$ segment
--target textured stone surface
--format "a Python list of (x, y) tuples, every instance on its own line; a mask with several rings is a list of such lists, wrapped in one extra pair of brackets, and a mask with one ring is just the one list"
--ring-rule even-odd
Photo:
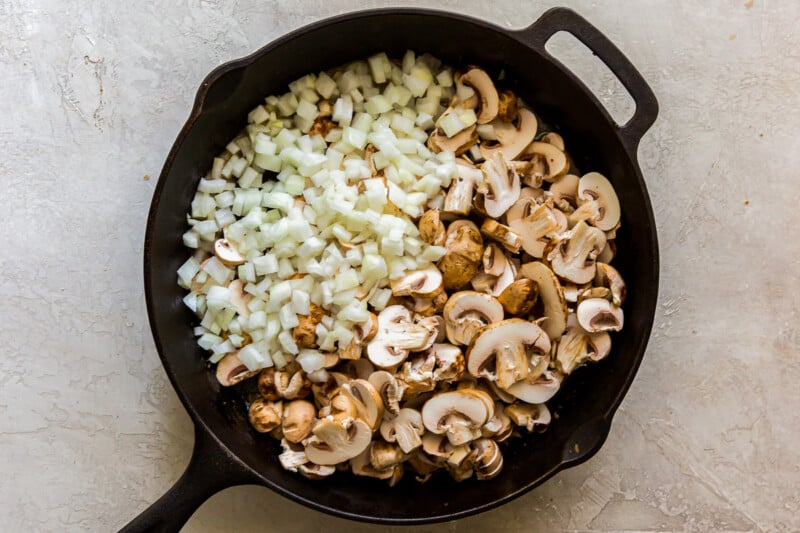
[[(187, 463), (192, 442), (191, 426), (161, 368), (147, 326), (141, 283), (141, 249), (146, 214), (156, 176), (204, 75), (219, 63), (241, 56), (287, 31), (326, 16), (386, 3), (343, 1), (186, 1), (163, 3), (61, 0), (0, 0), (0, 175), (4, 212), (0, 219), (0, 333), (5, 349), (0, 362), (0, 470), (0, 529), (11, 531), (111, 530), (122, 525), (170, 486)], [(661, 240), (662, 284), (654, 333), (642, 368), (617, 417), (605, 448), (590, 462), (562, 473), (537, 490), (500, 509), (444, 526), (421, 527), (418, 531), (645, 530), (787, 531), (800, 529), (800, 395), (800, 331), (797, 326), (800, 241), (796, 237), (800, 143), (800, 43), (798, 2), (737, 1), (632, 1), (569, 2), (618, 44), (651, 83), (661, 103), (660, 119), (644, 140), (639, 154), (655, 208)], [(370, 531), (376, 528), (331, 518), (295, 505), (261, 487), (237, 487), (214, 496), (191, 519), (185, 531)], [(462, 11), (512, 28), (534, 20), (551, 2), (424, 1), (412, 4)], [(580, 71), (594, 76), (597, 93), (614, 110), (625, 110), (625, 99), (608, 75), (566, 43), (553, 43)]]

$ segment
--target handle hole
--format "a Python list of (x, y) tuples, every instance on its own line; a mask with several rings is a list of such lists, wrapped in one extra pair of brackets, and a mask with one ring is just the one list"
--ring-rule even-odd
[(633, 116), (636, 108), (634, 100), (620, 81), (596, 55), (578, 39), (566, 31), (558, 31), (545, 44), (546, 51), (567, 66), (589, 89), (600, 101), (618, 125), (625, 125)]

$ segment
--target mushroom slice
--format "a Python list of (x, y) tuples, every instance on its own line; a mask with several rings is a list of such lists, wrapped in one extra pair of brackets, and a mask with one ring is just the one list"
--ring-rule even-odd
[(395, 417), (384, 420), (380, 427), (381, 436), (388, 442), (392, 443), (396, 442), (402, 451), (407, 454), (422, 445), (421, 437), (424, 433), (425, 429), (420, 412), (414, 409), (406, 408), (402, 408)]
[(281, 426), (283, 436), (288, 442), (299, 443), (309, 435), (313, 426), (316, 415), (316, 408), (312, 403), (304, 400), (293, 400), (285, 405), (282, 413)]
[(443, 277), (443, 285), (446, 290), (459, 290), (468, 284), (477, 271), (483, 254), (483, 240), (477, 226), (469, 220), (457, 220), (449, 225), (445, 246), (447, 251), (440, 261), (438, 265)]
[(408, 398), (413, 398), (423, 393), (431, 391), (435, 388), (435, 383), (433, 379), (433, 373), (436, 363), (435, 357), (429, 353), (423, 353), (415, 356), (405, 362), (397, 375), (398, 380), (400, 380), (405, 388), (405, 396)]
[[(373, 456), (373, 448), (378, 443), (377, 441), (370, 444), (365, 451), (350, 460), (350, 467), (354, 475), (370, 477), (378, 479), (390, 479), (394, 473), (394, 465), (382, 468), (377, 468), (373, 465), (371, 460)], [(377, 453), (379, 458), (383, 459), (383, 452), (379, 451)]]
[(617, 195), (612, 185), (606, 177), (599, 173), (595, 172), (591, 172), (580, 178), (578, 189), (578, 202), (581, 203), (591, 201), (597, 202), (598, 212), (596, 217), (591, 220), (592, 224), (596, 227), (604, 231), (609, 231), (616, 227), (620, 220), (620, 207)]
[(483, 235), (501, 244), (504, 248), (513, 253), (518, 253), (522, 245), (522, 238), (520, 234), (511, 228), (496, 221), (491, 219), (487, 219), (482, 223), (480, 231)]
[(216, 240), (214, 244), (214, 254), (222, 263), (228, 266), (235, 266), (243, 264), (245, 261), (245, 257), (241, 255), (235, 245), (227, 239), (222, 238)]
[(369, 375), (368, 380), (380, 395), (386, 411), (394, 415), (398, 414), (400, 409), (399, 403), (402, 399), (406, 387), (397, 380), (394, 374), (390, 372), (381, 370), (373, 373)]
[(439, 246), (444, 246), (446, 235), (445, 227), (441, 220), (439, 209), (430, 209), (422, 215), (419, 221), (418, 226), (422, 240), (432, 245)]
[(596, 274), (594, 279), (594, 283), (603, 287), (607, 287), (610, 291), (614, 305), (620, 306), (624, 303), (626, 295), (626, 286), (622, 277), (616, 269), (610, 265), (598, 261), (596, 264)]
[(534, 379), (527, 379), (517, 382), (507, 389), (508, 392), (524, 402), (534, 404), (540, 404), (545, 402), (554, 396), (559, 389), (562, 377), (560, 374), (548, 370)]
[(431, 298), (442, 291), (442, 274), (434, 265), (421, 270), (407, 271), (404, 276), (392, 281), (390, 287), (394, 296), (409, 296), (421, 298)]
[[(516, 277), (517, 271), (513, 263), (502, 250), (501, 248), (494, 243), (490, 243), (485, 250), (483, 260), (485, 271), (477, 274), (471, 281), (472, 286), (476, 291), (490, 294), (493, 296), (498, 297), (507, 287), (511, 285)], [(490, 274), (490, 272), (497, 272), (497, 275)]]
[(281, 445), (283, 452), (278, 457), (281, 466), (288, 471), (297, 472), (299, 466), (306, 464), (308, 460), (304, 450), (303, 446), (291, 443), (282, 438)]
[(298, 398), (302, 398), (308, 395), (310, 391), (311, 384), (304, 372), (301, 369), (293, 373), (282, 371), (276, 371), (274, 374), (274, 388), (279, 397), (290, 400)]
[(565, 149), (565, 144), (563, 139), (561, 135), (557, 133), (553, 132), (548, 132), (541, 136), (540, 141), (550, 144), (554, 146), (563, 152)]
[(568, 319), (566, 332), (559, 343), (556, 353), (555, 363), (556, 367), (562, 374), (567, 375), (583, 364), (588, 361), (599, 361), (608, 355), (611, 345), (610, 335), (605, 332), (589, 334), (578, 324), (576, 316), (572, 313)]
[[(504, 411), (502, 402), (495, 402), (494, 414), (481, 429), (482, 436), (488, 438), (492, 438), (497, 442), (502, 442), (506, 440), (511, 436), (512, 430), (511, 420)], [(513, 401), (516, 399), (512, 396), (509, 401)]]
[(222, 358), (218, 363), (216, 369), (216, 377), (219, 383), (223, 386), (232, 386), (242, 381), (258, 374), (260, 370), (250, 371), (241, 361), (236, 353), (230, 353)]
[(566, 174), (569, 167), (566, 156), (563, 151), (551, 144), (543, 142), (538, 142), (534, 141), (528, 145), (517, 158), (524, 160), (529, 160), (532, 164), (529, 168), (528, 172), (523, 176), (523, 181), (527, 184), (536, 187), (541, 186), (542, 180), (549, 181), (553, 181), (559, 176)]
[(369, 313), (369, 318), (364, 323), (353, 326), (353, 337), (346, 347), (340, 348), (337, 354), (340, 359), (345, 360), (360, 360), (364, 343), (371, 341), (377, 333), (378, 329), (378, 322), (377, 318), (373, 313)]
[(597, 298), (590, 298), (579, 302), (577, 309), (577, 320), (581, 327), (590, 333), (595, 333), (603, 331), (618, 331), (623, 328), (624, 318), (622, 308), (605, 299)]
[(474, 190), (483, 183), (484, 176), (483, 171), (470, 163), (462, 159), (457, 159), (456, 161), (458, 172), (456, 179), (451, 184), (445, 198), (443, 209), (444, 212), (449, 214), (468, 215), (472, 207)]
[(367, 423), (356, 417), (348, 427), (327, 419), (322, 419), (317, 422), (312, 431), (313, 435), (305, 447), (305, 454), (311, 462), (321, 465), (335, 465), (359, 455), (366, 449), (371, 441), (372, 431)]
[(578, 191), (580, 178), (573, 174), (566, 174), (552, 183), (549, 190), (552, 196), (554, 204), (560, 207), (564, 205), (564, 202), (572, 208), (578, 207)]
[(471, 66), (458, 78), (457, 82), (472, 87), (479, 96), (479, 103), (477, 117), (477, 124), (486, 124), (492, 121), (498, 115), (499, 107), (499, 96), (493, 82), (488, 74), (483, 70), (477, 67)]
[(416, 452), (412, 453), (406, 462), (418, 475), (415, 479), (421, 483), (427, 482), (435, 471), (441, 468), (440, 464), (436, 462), (423, 452), (418, 449)]
[(515, 94), (509, 90), (504, 90), (499, 93), (499, 102), (497, 118), (505, 122), (511, 122), (518, 116), (518, 100)]
[(599, 262), (608, 264), (613, 260), (616, 255), (616, 245), (614, 241), (608, 238), (606, 245), (597, 257), (597, 261)]
[(298, 466), (297, 471), (306, 478), (316, 480), (323, 479), (332, 475), (336, 472), (336, 468), (334, 466), (313, 464), (309, 462), (302, 465)]
[(432, 343), (431, 334), (435, 339), (435, 333), (428, 327), (414, 323), (411, 312), (401, 305), (392, 305), (384, 309), (378, 316), (378, 331), (374, 338), (367, 346), (367, 355), (371, 362), (381, 368), (394, 368), (403, 362), (411, 351), (426, 349)]
[(251, 313), (249, 308), (247, 305), (251, 298), (251, 295), (244, 293), (243, 288), (243, 283), (241, 279), (235, 279), (229, 283), (228, 287), (230, 294), (230, 300), (239, 315), (245, 318), (249, 317)]
[(474, 464), (477, 479), (482, 480), (488, 480), (494, 478), (502, 470), (503, 464), (503, 458), (498, 444), (493, 440), (486, 438), (481, 438), (476, 440), (472, 444), (472, 448), (475, 453)]
[(351, 398), (355, 404), (358, 416), (368, 424), (373, 430), (377, 429), (380, 424), (384, 414), (384, 406), (380, 395), (376, 389), (370, 382), (365, 379), (356, 379), (341, 386), (341, 393)]
[(520, 235), (521, 239), (521, 246), (527, 253), (536, 258), (542, 258), (546, 245), (551, 241), (547, 236), (551, 235), (560, 228), (556, 216), (555, 211), (546, 205), (542, 204), (532, 208), (530, 212), (525, 216), (521, 218), (508, 220), (509, 227)]
[(484, 194), (484, 208), (489, 217), (499, 218), (518, 200), (520, 192), (520, 177), (513, 168), (509, 168), (505, 160), (500, 153), (495, 153), (492, 158), (483, 163), (481, 167), (484, 176), (483, 187), (478, 187)]
[(496, 146), (489, 146), (485, 144), (480, 145), (481, 154), (485, 160), (491, 159), (495, 153), (501, 153), (504, 158), (509, 161), (517, 158), (522, 151), (534, 140), (536, 133), (538, 124), (535, 116), (529, 109), (521, 108), (518, 112), (518, 124), (501, 122), (495, 124), (494, 129), (499, 142)]
[(299, 324), (292, 329), (292, 337), (299, 348), (316, 348), (316, 341), (317, 337), (316, 332), (316, 328), (326, 314), (324, 309), (312, 303), (310, 307), (309, 315), (298, 315), (298, 320)]
[(443, 315), (445, 320), (445, 327), (447, 338), (452, 344), (461, 345), (468, 345), (477, 331), (486, 325), (503, 320), (503, 307), (496, 299), (489, 295), (473, 291), (461, 291), (451, 295), (444, 307)]
[(475, 336), (467, 352), (467, 368), (471, 375), (485, 378), (491, 381), (496, 381), (499, 387), (508, 390), (513, 384), (526, 378), (529, 373), (529, 362), (528, 349), (530, 348), (541, 353), (549, 353), (551, 346), (550, 340), (542, 329), (537, 324), (524, 320), (511, 318), (486, 326)]
[(504, 410), (510, 419), (518, 426), (526, 428), (530, 432), (536, 431), (541, 432), (551, 423), (551, 415), (549, 410), (545, 404), (524, 404), (516, 403), (511, 405), (506, 406)]
[(537, 300), (538, 296), (538, 286), (536, 282), (527, 278), (523, 278), (515, 281), (508, 286), (503, 291), (497, 298), (507, 314), (514, 315), (524, 315), (530, 312)]
[(597, 228), (592, 227), (581, 221), (576, 224), (571, 230), (560, 237), (554, 249), (547, 254), (547, 258), (556, 274), (565, 279), (577, 284), (589, 283), (595, 277), (595, 258), (605, 245), (606, 239), (605, 234)]
[(445, 434), (449, 442), (455, 447), (471, 441), (480, 436), (480, 429), (493, 415), (493, 409), (487, 409), (486, 403), (478, 396), (470, 393), (470, 388), (436, 394), (425, 403), (422, 409), (422, 420), (426, 429), (436, 434)]
[(405, 460), (407, 456), (405, 452), (397, 445), (379, 440), (374, 440), (368, 449), (370, 463), (377, 469), (383, 469), (392, 467), (399, 464)]
[(531, 262), (522, 265), (519, 271), (519, 277), (533, 280), (537, 283), (539, 291), (539, 302), (536, 306), (539, 310), (538, 314), (534, 308), (535, 316), (546, 318), (541, 326), (552, 342), (559, 339), (563, 333), (566, 326), (567, 314), (567, 307), (562, 288), (558, 279), (550, 268), (540, 262)]
[(280, 400), (276, 402), (264, 400), (263, 398), (258, 398), (251, 403), (248, 414), (250, 422), (256, 431), (263, 433), (267, 433), (281, 425), (281, 414), (282, 408)]
[(433, 153), (437, 153), (445, 151), (452, 152), (457, 156), (462, 154), (469, 150), (478, 140), (478, 136), (476, 126), (472, 125), (454, 135), (453, 137), (449, 137), (439, 128), (433, 131), (428, 138), (427, 146)]
[(464, 373), (465, 367), (465, 360), (460, 348), (451, 344), (442, 343), (435, 344), (429, 349), (429, 353), (435, 357), (435, 365), (433, 371), (433, 380), (437, 382), (441, 381), (448, 382), (454, 382), (460, 380)]

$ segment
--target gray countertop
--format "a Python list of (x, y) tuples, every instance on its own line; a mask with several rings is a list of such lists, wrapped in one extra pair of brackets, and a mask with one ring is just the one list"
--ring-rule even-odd
[[(0, 0), (0, 170), (4, 215), (0, 217), (0, 336), (6, 349), (0, 360), (0, 471), (0, 529), (11, 531), (110, 530), (121, 526), (171, 486), (187, 463), (192, 445), (191, 423), (168, 382), (151, 340), (143, 299), (141, 255), (147, 210), (161, 163), (189, 111), (198, 83), (214, 66), (247, 53), (290, 30), (323, 17), (387, 3), (335, 0), (298, 2), (195, 0), (165, 3), (59, 0)], [(590, 462), (562, 473), (538, 489), (501, 508), (444, 526), (419, 527), (419, 531), (683, 530), (784, 531), (800, 529), (800, 330), (797, 325), (800, 240), (797, 236), (800, 151), (800, 3), (761, 0), (585, 2), (567, 1), (619, 45), (651, 84), (662, 106), (659, 120), (642, 141), (640, 159), (654, 205), (661, 245), (662, 282), (654, 331), (640, 372), (616, 417), (606, 445)], [(210, 499), (190, 520), (185, 531), (370, 531), (376, 528), (329, 517), (298, 506), (261, 487), (230, 488)], [(512, 28), (535, 20), (551, 2), (425, 0), (408, 4), (461, 11)], [(626, 98), (602, 69), (568, 42), (553, 45), (577, 71), (592, 77), (595, 92), (615, 113), (626, 110)]]

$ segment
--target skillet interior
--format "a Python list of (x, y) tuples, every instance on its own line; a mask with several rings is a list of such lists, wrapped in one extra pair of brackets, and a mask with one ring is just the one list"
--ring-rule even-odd
[[(449, 14), (411, 10), (355, 13), (313, 25), (280, 39), (245, 59), (224, 66), (211, 74), (199, 91), (195, 110), (175, 144), (160, 177), (151, 208), (145, 244), (145, 281), (148, 310), (156, 344), (170, 379), (195, 422), (211, 432), (234, 455), (255, 472), (260, 482), (295, 500), (326, 512), (361, 520), (402, 523), (450, 519), (488, 509), (528, 490), (564, 467), (589, 458), (604, 441), (612, 417), (639, 365), (651, 329), (657, 294), (658, 270), (657, 244), (649, 200), (634, 155), (630, 157), (610, 117), (581, 84), (549, 58), (523, 44), (512, 33), (476, 20)], [(622, 226), (617, 239), (619, 254), (614, 263), (628, 283), (625, 329), (614, 336), (611, 356), (601, 364), (585, 368), (572, 375), (549, 405), (559, 417), (544, 434), (512, 441), (504, 450), (505, 468), (492, 482), (467, 481), (457, 485), (444, 474), (418, 485), (409, 474), (397, 487), (390, 489), (382, 481), (338, 475), (327, 481), (310, 481), (282, 469), (277, 461), (278, 443), (250, 429), (241, 396), (235, 390), (222, 390), (205, 364), (206, 356), (196, 345), (191, 330), (196, 320), (180, 301), (185, 292), (176, 285), (176, 270), (188, 255), (180, 239), (186, 229), (185, 215), (199, 179), (213, 159), (244, 124), (247, 112), (267, 95), (286, 92), (287, 83), (309, 72), (317, 72), (382, 50), (397, 58), (408, 49), (430, 53), (455, 67), (477, 63), (495, 76), (504, 68), (507, 85), (524, 98), (547, 123), (564, 136), (568, 149), (580, 168), (600, 171), (611, 179), (623, 205)]]

